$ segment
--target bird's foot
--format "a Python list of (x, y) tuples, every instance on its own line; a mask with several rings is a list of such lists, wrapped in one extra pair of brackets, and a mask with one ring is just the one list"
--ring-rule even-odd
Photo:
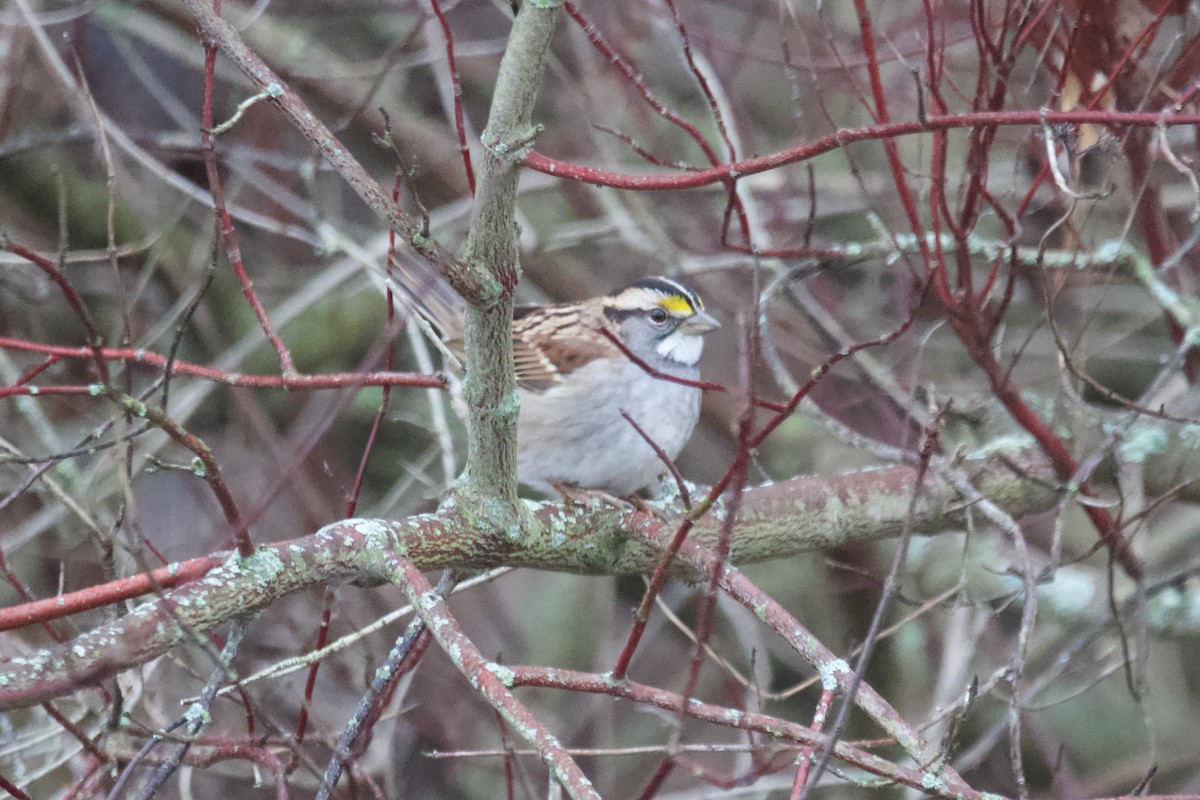
[(565, 483), (552, 482), (551, 484), (564, 502), (571, 502), (582, 505), (591, 505), (593, 501), (614, 505), (625, 510), (635, 510), (646, 511), (646, 505), (640, 497), (634, 495), (624, 498), (618, 497), (606, 491), (597, 489), (585, 489)]

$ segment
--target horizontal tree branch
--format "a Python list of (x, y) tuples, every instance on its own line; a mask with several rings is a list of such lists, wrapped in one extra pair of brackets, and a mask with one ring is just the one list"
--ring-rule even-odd
[[(120, 620), (90, 631), (67, 644), (0, 663), (0, 709), (21, 707), (66, 694), (146, 662), (228, 620), (264, 609), (282, 596), (332, 580), (388, 581), (390, 555), (399, 554), (424, 571), (443, 568), (486, 569), (502, 565), (587, 574), (649, 573), (657, 565), (661, 552), (651, 542), (673, 531), (685, 514), (672, 500), (650, 503), (656, 513), (605, 506), (532, 502), (525, 529), (489, 530), (468, 510), (455, 507), (398, 521), (350, 519), (334, 523), (309, 536), (258, 548), (250, 557), (232, 556), (199, 580), (163, 593)], [(737, 564), (759, 562), (846, 544), (900, 535), (917, 475), (912, 467), (900, 466), (828, 476), (806, 476), (746, 491), (732, 541), (732, 561)], [(1016, 454), (962, 462), (980, 492), (1015, 517), (1050, 509), (1058, 499), (1045, 464), (1028, 450)], [(926, 481), (910, 527), (919, 534), (962, 528), (967, 510), (954, 487), (937, 481)], [(699, 548), (712, 547), (720, 533), (723, 513), (719, 502), (710, 515), (699, 521), (688, 540)], [(677, 576), (696, 577), (683, 562), (673, 565)]]

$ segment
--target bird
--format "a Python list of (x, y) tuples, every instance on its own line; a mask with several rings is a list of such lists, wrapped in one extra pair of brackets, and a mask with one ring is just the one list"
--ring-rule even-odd
[[(513, 320), (513, 355), (520, 405), (517, 429), (517, 476), (520, 483), (545, 496), (595, 493), (617, 498), (630, 497), (651, 486), (669, 467), (637, 428), (673, 461), (691, 437), (700, 413), (701, 389), (697, 386), (705, 335), (721, 327), (697, 293), (673, 278), (650, 276), (608, 293), (577, 302), (516, 307)], [(462, 359), (463, 302), (445, 285), (432, 287), (424, 280), (422, 286), (399, 287), (414, 309), (430, 322), (449, 352)]]

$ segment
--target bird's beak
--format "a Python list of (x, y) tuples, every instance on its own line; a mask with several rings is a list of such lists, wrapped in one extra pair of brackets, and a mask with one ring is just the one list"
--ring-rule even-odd
[(715, 330), (721, 327), (720, 323), (711, 315), (704, 311), (698, 311), (682, 323), (680, 329), (685, 333), (689, 335), (701, 335)]

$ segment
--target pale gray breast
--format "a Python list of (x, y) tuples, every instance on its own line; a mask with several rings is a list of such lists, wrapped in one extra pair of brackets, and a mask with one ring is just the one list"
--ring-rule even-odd
[(623, 408), (672, 459), (678, 455), (690, 437), (699, 413), (700, 393), (697, 389), (652, 377), (635, 364), (624, 358), (590, 364), (575, 372), (570, 379), (543, 392), (522, 391), (522, 413), (518, 428), (518, 473), (522, 481), (546, 492), (551, 482), (573, 483), (586, 488), (602, 488), (615, 494), (629, 494), (645, 486), (666, 469), (652, 449), (620, 413)]

